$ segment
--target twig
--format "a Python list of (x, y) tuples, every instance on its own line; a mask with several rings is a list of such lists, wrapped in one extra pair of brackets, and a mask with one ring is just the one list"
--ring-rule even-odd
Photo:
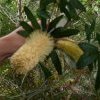
[(17, 3), (18, 1), (18, 13), (19, 21), (22, 21), (23, 20), (22, 13), (22, 0), (18, 0)]

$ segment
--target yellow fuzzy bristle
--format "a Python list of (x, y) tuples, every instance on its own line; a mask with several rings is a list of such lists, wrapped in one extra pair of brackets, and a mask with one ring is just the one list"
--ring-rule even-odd
[(82, 49), (73, 41), (71, 39), (71, 41), (68, 39), (69, 40), (65, 39), (63, 40), (58, 40), (57, 43), (57, 47), (61, 49), (67, 54), (71, 57), (77, 62), (78, 61), (80, 57), (83, 53)]
[(42, 30), (38, 30), (34, 32), (29, 36), (31, 37), (27, 38), (26, 43), (12, 56), (10, 61), (17, 73), (24, 74), (33, 69), (38, 63), (43, 61), (46, 57), (46, 55), (47, 57), (52, 50), (53, 50), (54, 44), (53, 38), (45, 32), (40, 31)]

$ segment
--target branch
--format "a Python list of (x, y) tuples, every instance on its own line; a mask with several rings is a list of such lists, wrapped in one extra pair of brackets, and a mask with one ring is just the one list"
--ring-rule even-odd
[(18, 0), (17, 3), (18, 1), (18, 13), (19, 21), (22, 21), (23, 20), (22, 13), (22, 0)]

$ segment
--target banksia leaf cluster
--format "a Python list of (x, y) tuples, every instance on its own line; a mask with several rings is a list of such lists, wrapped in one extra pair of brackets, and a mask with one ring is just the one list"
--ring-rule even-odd
[[(49, 23), (47, 21), (47, 17), (43, 17), (42, 12), (38, 13), (39, 18), (41, 21), (41, 23), (39, 24), (36, 19), (35, 17), (30, 10), (26, 7), (24, 7), (25, 15), (26, 13), (27, 17), (31, 23), (32, 26), (33, 24), (34, 29), (27, 23), (22, 21), (20, 24), (24, 29), (24, 31), (18, 33), (21, 35), (25, 37), (29, 37), (26, 39), (26, 43), (11, 57), (11, 63), (13, 67), (14, 65), (13, 69), (14, 67), (17, 73), (19, 73), (24, 74), (31, 70), (40, 62), (44, 61), (45, 58), (50, 54), (54, 47), (57, 42), (57, 47), (62, 49), (69, 55), (74, 59), (75, 59), (77, 62), (79, 58), (83, 53), (83, 51), (74, 43), (68, 40), (69, 41), (64, 41), (60, 38), (68, 37), (72, 35), (78, 34), (79, 30), (75, 29), (66, 29), (62, 27), (56, 27), (61, 19), (63, 18), (63, 15), (59, 16), (53, 20)], [(58, 59), (57, 54), (53, 60), (54, 62), (59, 59)], [(40, 2), (40, 6), (42, 3), (44, 7), (44, 2)], [(56, 63), (55, 65), (57, 66), (56, 68), (59, 68)], [(45, 32), (42, 31), (47, 31), (47, 33)], [(54, 45), (54, 41), (55, 39), (55, 43)], [(46, 11), (46, 8), (45, 9)], [(47, 25), (48, 24), (50, 25)]]
[(72, 40), (70, 41), (71, 40), (62, 39), (57, 42), (57, 47), (61, 49), (72, 58), (77, 62), (78, 61), (80, 57), (83, 53), (82, 49), (74, 42)]
[(36, 30), (38, 31), (34, 31), (26, 40), (26, 42), (11, 58), (11, 63), (16, 71), (17, 73), (24, 74), (33, 69), (38, 63), (43, 61), (46, 57), (47, 56), (48, 56), (51, 51), (52, 51), (54, 46), (54, 42), (52, 37), (46, 33), (41, 31), (42, 30)]

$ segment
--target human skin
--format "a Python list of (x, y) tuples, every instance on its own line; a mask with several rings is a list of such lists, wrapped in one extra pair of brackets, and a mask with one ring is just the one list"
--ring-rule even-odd
[[(21, 26), (20, 27), (16, 29), (7, 35), (4, 36), (0, 38), (0, 63), (4, 60), (9, 57), (19, 49), (25, 42), (25, 38), (22, 36), (18, 34), (18, 32), (24, 30)], [(33, 28), (35, 27), (33, 26), (32, 26), (31, 22), (28, 22), (29, 25)], [(38, 21), (39, 25), (41, 22), (39, 19)]]
[(20, 27), (16, 29), (7, 35), (4, 36), (0, 38), (0, 62), (1, 62), (5, 59), (9, 57), (15, 52), (17, 51), (15, 50), (18, 50), (25, 42), (25, 38), (18, 34), (18, 31), (24, 30), (22, 29), (24, 28)]

